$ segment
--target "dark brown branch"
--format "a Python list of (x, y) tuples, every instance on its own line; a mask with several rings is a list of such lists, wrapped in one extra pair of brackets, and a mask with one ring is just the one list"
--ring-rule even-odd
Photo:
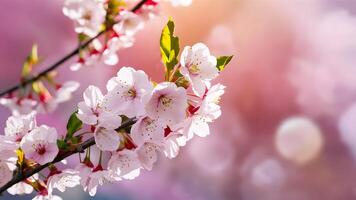
[[(47, 163), (43, 165), (39, 165), (32, 169), (19, 174), (19, 175), (14, 176), (13, 179), (6, 184), (2, 187), (0, 189), (0, 194), (2, 193), (12, 186), (30, 177), (46, 168), (52, 164), (53, 164), (57, 163), (74, 154), (84, 152), (84, 150), (94, 145), (95, 141), (94, 137), (92, 137), (79, 145), (74, 149), (76, 150), (61, 153), (57, 155), (55, 159), (51, 162)], [(131, 118), (122, 124), (117, 130), (128, 128), (136, 122), (136, 118)]]
[[(23, 82), (13, 86), (0, 92), (0, 97), (5, 96), (3, 95), (9, 94), (23, 87), (36, 81), (45, 76), (50, 72), (54, 70), (60, 66), (68, 60), (79, 53), (80, 49), (82, 49), (86, 47), (94, 40), (98, 38), (103, 34), (107, 31), (106, 30), (100, 32), (94, 37), (82, 44), (70, 53), (40, 73), (34, 77)], [(136, 4), (131, 10), (132, 12), (136, 12), (138, 10), (144, 5), (147, 0), (142, 0)]]

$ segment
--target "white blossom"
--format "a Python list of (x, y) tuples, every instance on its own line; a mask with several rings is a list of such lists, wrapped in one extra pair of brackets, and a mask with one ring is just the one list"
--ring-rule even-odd
[(213, 122), (213, 120), (217, 119), (221, 114), (221, 109), (219, 105), (220, 97), (224, 94), (225, 86), (221, 85), (220, 83), (209, 88), (202, 101), (199, 105), (199, 109), (190, 117), (185, 120), (185, 127), (183, 132), (186, 137), (185, 139), (188, 140), (192, 139), (194, 135), (202, 137), (206, 137), (210, 134), (209, 123)]
[(12, 116), (7, 119), (6, 123), (5, 132), (5, 136), (7, 136), (11, 141), (19, 143), (23, 137), (31, 131), (36, 127), (35, 112), (32, 112), (31, 114), (25, 115)]
[(19, 115), (28, 114), (35, 110), (37, 103), (35, 100), (27, 98), (22, 98), (13, 97), (9, 98), (0, 98), (0, 104), (8, 108), (12, 111), (12, 115), (16, 116)]
[(138, 15), (133, 12), (124, 10), (126, 11), (121, 11), (117, 19), (119, 22), (113, 26), (113, 29), (120, 35), (124, 34), (125, 35), (132, 36), (136, 34), (139, 30), (143, 29), (144, 25), (142, 18)]
[(7, 190), (8, 193), (12, 195), (18, 195), (31, 194), (33, 191), (33, 187), (30, 185), (24, 182), (19, 182), (21, 183), (18, 183), (14, 185), (8, 189)]
[(147, 115), (153, 119), (158, 119), (163, 122), (164, 122), (168, 125), (177, 124), (184, 120), (186, 112), (187, 102), (186, 90), (181, 87), (177, 87), (174, 83), (168, 82), (164, 82), (157, 85), (154, 89), (151, 97), (149, 101), (146, 106)]
[(108, 163), (108, 169), (111, 173), (112, 178), (116, 180), (127, 179), (131, 180), (139, 176), (140, 172), (141, 164), (135, 152), (129, 150), (125, 150), (116, 153), (111, 157)]
[[(8, 189), (7, 188), (7, 192), (13, 195), (17, 195), (30, 194), (33, 192), (33, 187), (27, 183), (23, 181), (24, 182), (20, 182), (14, 185)], [(39, 178), (38, 174), (34, 174), (34, 175), (26, 179), (26, 180), (32, 182)]]
[(102, 104), (103, 98), (104, 98), (99, 88), (98, 88), (94, 86), (90, 86), (84, 91), (83, 95), (84, 101), (80, 102), (78, 105), (78, 112), (77, 117), (84, 123), (90, 125), (95, 125), (109, 129), (114, 129), (120, 126), (121, 122), (121, 118), (116, 114), (103, 109)]
[(182, 53), (180, 62), (181, 66), (180, 71), (187, 80), (191, 83), (192, 88), (195, 94), (201, 97), (205, 92), (207, 86), (209, 86), (211, 80), (218, 76), (218, 69), (216, 68), (217, 60), (214, 56), (210, 55), (210, 51), (206, 45), (201, 43), (197, 43), (191, 47), (189, 46), (185, 47)]
[(104, 100), (104, 105), (106, 109), (111, 110), (130, 117), (138, 116), (142, 116), (145, 112), (145, 104), (150, 96), (153, 87), (149, 80), (147, 76), (143, 71), (139, 70), (137, 71), (132, 68), (128, 67), (123, 67), (117, 74), (117, 76), (110, 79), (107, 84), (107, 90), (109, 91)]
[(58, 153), (57, 140), (57, 133), (56, 129), (44, 125), (41, 126), (34, 129), (28, 134), (23, 137), (21, 141), (21, 148), (25, 154), (27, 158), (33, 160), (38, 163), (42, 165), (48, 162), (51, 162), (55, 158)]
[(105, 19), (106, 12), (104, 6), (104, 2), (101, 0), (66, 0), (63, 8), (63, 12), (66, 16), (75, 21), (76, 25), (75, 31), (78, 33), (83, 33), (93, 38), (100, 30), (103, 23)]
[(139, 118), (137, 122), (132, 126), (130, 135), (136, 145), (140, 146), (147, 142), (154, 143), (158, 145), (162, 145), (164, 140), (164, 131), (165, 127), (157, 119), (153, 119), (149, 117), (145, 116), (147, 117), (143, 117)]
[(104, 128), (100, 128), (100, 127), (95, 130), (94, 134), (96, 145), (100, 150), (105, 151), (114, 151), (118, 149), (120, 144), (121, 139), (120, 135), (115, 131), (117, 130), (109, 130)]
[(79, 103), (78, 106), (79, 108), (77, 116), (82, 122), (91, 125), (96, 126), (94, 133), (96, 144), (101, 150), (106, 151), (114, 151), (119, 147), (119, 143), (121, 139), (119, 135), (115, 130), (117, 128), (121, 125), (121, 118), (117, 113), (110, 112), (103, 107), (102, 104), (104, 97), (101, 92), (99, 88), (93, 86), (89, 86), (85, 91), (83, 95), (84, 101)]
[(80, 184), (80, 179), (79, 172), (72, 169), (68, 169), (64, 170), (58, 174), (55, 174), (49, 177), (47, 183), (48, 193), (51, 194), (52, 194), (53, 189), (56, 188), (61, 192), (64, 192), (67, 187), (73, 188), (74, 187)]
[(143, 144), (137, 151), (138, 158), (144, 168), (148, 170), (152, 170), (153, 166), (153, 165), (157, 160), (157, 152), (159, 152), (161, 151), (161, 147), (158, 145), (152, 143), (146, 142), (148, 143)]
[(80, 179), (80, 183), (83, 187), (84, 191), (88, 191), (91, 196), (93, 196), (96, 194), (97, 188), (99, 185), (103, 185), (104, 181), (109, 180), (110, 180), (109, 175), (109, 171), (105, 170), (96, 170), (84, 164), (80, 164), (77, 168), (77, 169), (79, 172)]
[(68, 81), (58, 87), (56, 92), (54, 100), (55, 98), (56, 103), (60, 103), (65, 102), (71, 99), (72, 97), (72, 93), (76, 91), (79, 87), (80, 85), (78, 82), (74, 81)]
[(107, 43), (107, 47), (104, 51), (101, 56), (101, 58), (106, 65), (110, 65), (111, 66), (115, 65), (119, 62), (119, 58), (117, 54), (120, 49), (125, 48), (131, 47), (133, 45), (134, 39), (132, 36), (123, 35), (119, 35), (121, 36), (111, 38)]

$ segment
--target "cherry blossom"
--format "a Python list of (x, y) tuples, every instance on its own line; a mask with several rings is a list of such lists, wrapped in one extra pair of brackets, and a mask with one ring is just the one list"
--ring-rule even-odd
[(159, 15), (159, 11), (160, 13), (158, 2), (157, 2), (153, 0), (149, 0), (151, 1), (146, 1), (145, 5), (143, 5), (141, 9), (138, 12), (138, 13), (141, 17), (141, 18), (145, 20), (149, 20)]
[(94, 86), (90, 86), (84, 91), (83, 95), (84, 101), (83, 101), (78, 104), (78, 112), (77, 117), (84, 123), (90, 125), (96, 125), (109, 129), (114, 129), (118, 127), (121, 123), (121, 119), (118, 115), (114, 113), (104, 109), (105, 108), (102, 104), (104, 97), (99, 88), (98, 88)]
[(7, 192), (13, 195), (18, 195), (31, 194), (33, 191), (33, 187), (30, 185), (24, 182), (19, 182), (21, 183), (18, 183), (14, 185), (7, 190)]
[(93, 196), (96, 194), (97, 188), (99, 185), (103, 185), (104, 181), (108, 181), (110, 180), (109, 175), (109, 171), (105, 170), (100, 166), (97, 167), (93, 169), (93, 168), (88, 166), (84, 164), (79, 164), (81, 165), (77, 166), (77, 170), (79, 171), (79, 176), (81, 177), (80, 182), (80, 183), (83, 187), (84, 191), (88, 191), (91, 196)]
[(42, 165), (53, 160), (58, 153), (57, 140), (57, 133), (56, 129), (49, 127), (45, 125), (41, 125), (41, 126), (34, 129), (28, 134), (23, 137), (21, 141), (21, 148), (25, 154), (27, 158), (33, 160), (38, 163)]
[(141, 116), (145, 113), (145, 104), (148, 100), (150, 94), (153, 88), (147, 76), (143, 71), (139, 70), (137, 71), (130, 67), (123, 67), (117, 74), (117, 76), (110, 79), (107, 84), (107, 90), (109, 91), (105, 99), (105, 105), (108, 110), (114, 110), (119, 113), (128, 116), (128, 117)]
[(37, 108), (38, 113), (50, 113), (54, 111), (58, 106), (58, 104), (68, 101), (72, 98), (72, 93), (76, 91), (79, 87), (80, 83), (73, 81), (68, 81), (61, 85), (62, 84), (57, 85), (55, 93), (47, 99), (42, 100), (38, 103)]
[(110, 130), (103, 128), (100, 127), (95, 130), (94, 134), (96, 145), (100, 150), (105, 151), (114, 151), (118, 149), (120, 144), (121, 139), (120, 135), (115, 131), (117, 130)]
[(36, 127), (35, 112), (32, 112), (31, 114), (25, 115), (12, 116), (7, 119), (6, 123), (5, 132), (5, 136), (7, 136), (11, 141), (19, 143), (23, 137), (31, 131)]
[(116, 150), (119, 146), (121, 140), (119, 134), (114, 130), (121, 125), (121, 117), (117, 114), (113, 112), (109, 112), (106, 108), (106, 106), (101, 106), (104, 98), (99, 88), (93, 86), (89, 86), (85, 91), (83, 95), (84, 101), (78, 104), (79, 109), (77, 115), (80, 120), (85, 123), (96, 127), (94, 133), (96, 144), (101, 150), (106, 151), (112, 151)]
[(55, 95), (55, 99), (56, 103), (60, 103), (65, 102), (71, 99), (72, 97), (72, 93), (76, 91), (79, 87), (80, 85), (78, 82), (74, 81), (68, 81), (60, 85), (57, 85), (57, 90)]
[(133, 151), (127, 150), (122, 151), (118, 152), (112, 156), (108, 163), (108, 169), (111, 173), (112, 178), (116, 180), (126, 179), (131, 180), (139, 176), (140, 172), (141, 164), (138, 158), (136, 153)]
[[(72, 81), (60, 83), (55, 80), (55, 74), (46, 74), (46, 80), (36, 77), (31, 88), (15, 94), (8, 94), (7, 98), (0, 99), (0, 103), (10, 108), (13, 114), (6, 122), (5, 134), (0, 136), (0, 186), (4, 185), (20, 172), (31, 173), (17, 182), (15, 177), (12, 187), (3, 187), (2, 191), (7, 189), (10, 194), (29, 194), (35, 189), (37, 193), (33, 200), (61, 200), (59, 196), (53, 195), (54, 189), (63, 192), (67, 189), (80, 185), (92, 196), (96, 194), (97, 188), (107, 182), (126, 180), (132, 180), (140, 175), (141, 170), (152, 170), (160, 154), (171, 159), (177, 156), (180, 148), (196, 135), (204, 137), (210, 134), (209, 124), (222, 115), (219, 101), (225, 90), (225, 86), (218, 84), (212, 86), (211, 82), (225, 66), (217, 66), (217, 59), (211, 55), (208, 47), (199, 42), (191, 47), (186, 47), (181, 54), (180, 64), (176, 62), (179, 54), (179, 50), (172, 55), (162, 55), (165, 72), (165, 83), (152, 81), (144, 71), (124, 66), (106, 83), (107, 92), (103, 93), (97, 86), (89, 85), (83, 93), (83, 100), (77, 104), (78, 109), (69, 119), (63, 136), (58, 137), (56, 129), (45, 125), (37, 126), (35, 117), (36, 113), (47, 113), (53, 111), (61, 103), (71, 99), (73, 92), (78, 89), (79, 83)], [(119, 62), (118, 51), (133, 45), (135, 33), (144, 27), (143, 21), (157, 14), (159, 0), (140, 1), (130, 12), (122, 3), (102, 0), (65, 0), (63, 13), (75, 22), (81, 47), (76, 50), (79, 60), (70, 68), (76, 70), (84, 66), (93, 66), (102, 64), (115, 65)], [(59, 162), (75, 154), (79, 154), (79, 163), (74, 169), (66, 165), (67, 169), (61, 170)], [(161, 42), (161, 48), (167, 48), (171, 53), (180, 47), (169, 47), (179, 44), (168, 43), (176, 37), (165, 37), (165, 42)], [(170, 0), (174, 6), (191, 4), (191, 0)], [(166, 27), (173, 25), (171, 19)], [(22, 78), (31, 77), (25, 73)], [(166, 61), (173, 58), (173, 62)], [(49, 170), (42, 170), (45, 166)]]
[(153, 165), (157, 160), (157, 152), (159, 152), (161, 151), (161, 147), (158, 145), (152, 143), (146, 142), (148, 143), (143, 144), (137, 151), (138, 158), (141, 164), (144, 168), (148, 170), (152, 170), (153, 166)]
[(146, 106), (147, 115), (154, 119), (158, 119), (164, 122), (168, 125), (177, 124), (184, 120), (185, 116), (185, 110), (187, 106), (187, 98), (185, 89), (181, 87), (177, 87), (174, 83), (168, 82), (164, 82), (157, 85), (154, 89), (151, 97)]
[(118, 19), (119, 23), (115, 24), (113, 28), (117, 34), (122, 35), (122, 34), (126, 35), (131, 36), (135, 35), (139, 30), (143, 29), (144, 25), (142, 18), (138, 15), (130, 11), (121, 11), (118, 17)]
[(136, 145), (140, 146), (147, 142), (148, 142), (160, 145), (163, 143), (164, 137), (164, 130), (165, 128), (161, 122), (160, 122), (156, 119), (150, 119), (152, 118), (145, 116), (147, 117), (142, 117), (132, 126), (130, 135), (131, 137), (134, 141)]
[(224, 93), (225, 86), (221, 85), (222, 84), (218, 84), (213, 86), (208, 90), (199, 106), (199, 108), (190, 118), (186, 119), (185, 123), (186, 123), (184, 132), (187, 140), (191, 140), (195, 134), (201, 137), (205, 137), (210, 134), (209, 123), (218, 118), (221, 114), (221, 110), (219, 105), (218, 105), (220, 98)]
[(170, 136), (168, 136), (165, 140), (165, 144), (163, 148), (163, 152), (166, 157), (170, 159), (176, 158), (175, 157), (178, 155), (180, 147), (184, 145), (180, 145), (179, 138), (182, 138), (183, 135), (178, 134), (174, 134)]
[(104, 8), (104, 4), (102, 0), (66, 0), (63, 8), (63, 12), (66, 16), (75, 21), (76, 25), (75, 31), (78, 33), (83, 33), (93, 38), (100, 30), (101, 26), (103, 23), (105, 18), (106, 12)]
[(226, 87), (224, 85), (220, 84), (215, 84), (217, 85), (212, 86), (205, 95), (205, 96), (200, 106), (200, 108), (198, 112), (200, 115), (204, 115), (207, 118), (211, 120), (214, 120), (221, 116), (221, 109), (219, 104), (220, 102), (221, 96), (224, 94), (225, 90)]
[(189, 46), (185, 47), (182, 53), (180, 62), (181, 66), (180, 71), (188, 80), (191, 84), (193, 90), (195, 94), (201, 97), (204, 93), (211, 80), (218, 76), (218, 69), (216, 68), (217, 60), (214, 56), (210, 55), (210, 51), (206, 45), (201, 43), (197, 43), (191, 47)]
[(118, 50), (125, 48), (131, 47), (133, 45), (134, 39), (132, 36), (122, 35), (120, 36), (111, 38), (107, 43), (107, 47), (104, 51), (101, 58), (106, 65), (111, 65), (111, 66), (115, 65), (119, 62), (119, 58), (117, 54)]
[(48, 189), (48, 193), (51, 194), (54, 188), (57, 188), (59, 191), (64, 192), (67, 187), (69, 187), (71, 188), (76, 186), (80, 184), (80, 179), (79, 172), (72, 169), (67, 169), (60, 172), (49, 177), (47, 183)]
[(28, 98), (22, 98), (12, 97), (10, 98), (0, 98), (0, 104), (8, 108), (12, 111), (12, 115), (16, 116), (19, 115), (24, 114), (28, 114), (35, 110), (37, 103), (35, 100)]

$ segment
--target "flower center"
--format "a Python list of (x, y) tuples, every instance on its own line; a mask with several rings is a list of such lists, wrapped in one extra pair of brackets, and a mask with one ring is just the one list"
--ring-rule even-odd
[(127, 96), (133, 98), (134, 98), (138, 95), (137, 94), (136, 90), (132, 88), (133, 89), (128, 90), (127, 92)]
[(211, 101), (217, 105), (220, 103), (221, 99), (221, 97), (216, 97)]
[(83, 19), (87, 21), (91, 21), (92, 17), (92, 13), (90, 11), (86, 11), (83, 16)]
[(189, 72), (192, 74), (194, 74), (194, 75), (199, 73), (200, 71), (200, 69), (198, 65), (193, 64), (193, 66), (192, 64), (189, 68)]
[(36, 149), (36, 152), (40, 155), (42, 155), (46, 153), (46, 149), (45, 145), (39, 144)]
[(165, 107), (170, 107), (173, 102), (174, 101), (170, 98), (166, 96), (161, 96), (159, 99), (160, 103)]

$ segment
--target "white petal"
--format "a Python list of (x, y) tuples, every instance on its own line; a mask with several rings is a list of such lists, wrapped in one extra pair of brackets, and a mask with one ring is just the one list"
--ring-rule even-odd
[(83, 96), (85, 102), (90, 108), (95, 109), (100, 105), (103, 98), (103, 96), (99, 88), (98, 88), (94, 86), (90, 86), (84, 91)]
[(114, 151), (118, 149), (120, 142), (121, 139), (118, 133), (114, 130), (108, 130), (100, 128), (94, 133), (94, 135), (96, 144), (100, 150), (105, 151)]

